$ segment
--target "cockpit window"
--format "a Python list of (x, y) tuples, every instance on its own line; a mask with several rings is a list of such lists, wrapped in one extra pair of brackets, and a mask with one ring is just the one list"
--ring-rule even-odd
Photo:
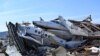
[(27, 29), (30, 29), (30, 27), (27, 27)]
[(47, 37), (47, 34), (45, 34), (45, 37)]
[(60, 42), (63, 43), (62, 39)]
[(35, 30), (35, 33), (37, 33), (37, 30)]
[(42, 33), (40, 32), (39, 30), (38, 34)]

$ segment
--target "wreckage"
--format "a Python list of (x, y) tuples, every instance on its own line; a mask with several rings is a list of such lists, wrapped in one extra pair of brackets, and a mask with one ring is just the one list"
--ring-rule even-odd
[(41, 17), (40, 19), (42, 20), (38, 21), (34, 21), (32, 22), (34, 26), (30, 26), (29, 24), (31, 23), (26, 23), (20, 24), (18, 23), (14, 24), (11, 22), (10, 22), (6, 24), (8, 29), (9, 36), (8, 40), (9, 38), (9, 44), (10, 46), (15, 45), (14, 48), (16, 47), (16, 48), (19, 52), (17, 53), (21, 53), (22, 56), (30, 56), (34, 55), (39, 56), (46, 56), (47, 51), (53, 48), (55, 48), (55, 49), (59, 47), (60, 46), (61, 46), (67, 50), (70, 51), (80, 51), (89, 45), (98, 46), (100, 46), (100, 43), (95, 44), (91, 43), (95, 40), (96, 40), (100, 39), (100, 25), (96, 24), (94, 24), (90, 21), (92, 21), (91, 16), (87, 17), (86, 19), (82, 21), (68, 20), (69, 21), (65, 20), (62, 16), (57, 17), (59, 18), (49, 21), (44, 21)]

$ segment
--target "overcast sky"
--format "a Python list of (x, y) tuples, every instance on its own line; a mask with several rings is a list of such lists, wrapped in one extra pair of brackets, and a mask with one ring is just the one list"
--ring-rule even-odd
[(92, 22), (99, 23), (100, 19), (100, 0), (0, 0), (0, 31), (6, 31), (7, 29), (5, 23), (10, 21), (15, 23), (16, 22), (20, 22), (24, 21), (28, 22), (26, 21), (32, 22), (34, 20), (39, 20), (39, 17), (41, 17), (45, 20), (48, 21), (58, 17), (59, 15), (63, 16), (66, 20), (68, 19), (81, 20), (85, 18), (86, 17), (91, 14), (94, 21)]

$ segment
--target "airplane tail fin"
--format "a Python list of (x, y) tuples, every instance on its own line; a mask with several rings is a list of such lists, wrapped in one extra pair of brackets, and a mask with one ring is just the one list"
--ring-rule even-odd
[(43, 17), (40, 17), (40, 21), (45, 21), (41, 18)]

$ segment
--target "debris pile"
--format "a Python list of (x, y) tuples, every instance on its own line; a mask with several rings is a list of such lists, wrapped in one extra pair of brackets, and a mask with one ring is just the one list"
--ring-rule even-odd
[[(68, 20), (69, 21), (65, 20), (62, 16), (60, 16), (57, 18), (53, 20), (49, 21), (44, 21), (41, 17), (40, 19), (42, 20), (38, 21), (32, 21), (33, 26), (29, 24), (31, 24), (32, 23), (25, 22), (21, 24), (22, 23), (18, 23), (12, 24), (14, 23), (10, 22), (6, 24), (8, 29), (8, 38), (9, 44), (7, 44), (6, 53), (10, 56), (12, 55), (9, 53), (9, 49), (12, 47), (16, 50), (13, 50), (13, 55), (18, 56), (51, 56), (49, 55), (54, 56), (61, 56), (62, 53), (63, 55), (64, 56), (75, 56), (75, 54), (77, 55), (78, 53), (82, 53), (84, 51), (91, 50), (94, 48), (89, 48), (95, 46), (93, 47), (99, 46), (100, 48), (100, 25), (98, 24), (94, 24), (92, 23), (91, 14), (90, 16), (83, 20), (84, 21)], [(14, 53), (16, 53), (19, 55), (15, 55)], [(73, 52), (77, 52), (77, 54), (75, 53)], [(73, 55), (70, 53), (74, 53)], [(98, 49), (100, 49), (99, 47)]]

